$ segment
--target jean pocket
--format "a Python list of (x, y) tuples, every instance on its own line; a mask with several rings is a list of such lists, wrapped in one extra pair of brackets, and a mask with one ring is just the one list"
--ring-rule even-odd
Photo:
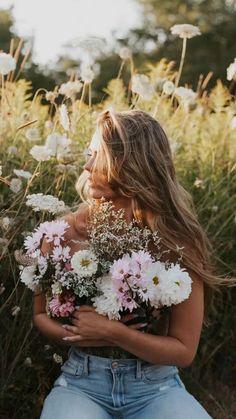
[(177, 373), (170, 369), (164, 373), (164, 372), (160, 373), (160, 368), (157, 366), (152, 365), (154, 366), (144, 367), (142, 371), (142, 381), (146, 383), (153, 384), (159, 384), (160, 386), (164, 386), (173, 387), (178, 385), (178, 383), (175, 378), (176, 374)]
[(61, 371), (66, 375), (70, 376), (81, 377), (83, 373), (84, 368), (82, 362), (79, 362), (69, 358), (61, 367)]

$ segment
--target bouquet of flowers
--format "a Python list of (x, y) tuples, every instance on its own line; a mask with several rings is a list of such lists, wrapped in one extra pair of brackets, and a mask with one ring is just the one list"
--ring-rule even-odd
[[(71, 249), (66, 243), (65, 234), (69, 226), (67, 222), (62, 220), (41, 223), (37, 229), (24, 240), (25, 253), (18, 251), (14, 254), (21, 265), (21, 280), (29, 288), (34, 291), (39, 289), (47, 294), (47, 311), (49, 315), (59, 317), (69, 317), (73, 312), (76, 305), (83, 303), (92, 304), (98, 313), (106, 315), (111, 319), (120, 319), (122, 313), (132, 312), (141, 307), (149, 309), (159, 309), (180, 303), (189, 297), (191, 290), (191, 278), (185, 269), (181, 268), (179, 263), (162, 262), (161, 240), (157, 232), (153, 232), (146, 227), (141, 229), (134, 220), (128, 224), (124, 218), (124, 210), (115, 211), (111, 202), (104, 202), (98, 206), (91, 217), (88, 227), (88, 249), (78, 251), (71, 255)], [(43, 240), (51, 244), (52, 252), (42, 255), (41, 246)], [(155, 251), (150, 251), (150, 244), (155, 249)]]

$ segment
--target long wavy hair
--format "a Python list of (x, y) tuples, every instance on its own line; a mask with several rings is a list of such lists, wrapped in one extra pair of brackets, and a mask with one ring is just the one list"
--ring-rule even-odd
[[(97, 135), (99, 135), (99, 146), (93, 169), (92, 175), (96, 181), (96, 173), (105, 175), (110, 186), (122, 196), (131, 199), (134, 217), (140, 223), (147, 226), (153, 231), (158, 230), (164, 247), (170, 249), (172, 257), (179, 257), (176, 245), (180, 247), (184, 246), (182, 262), (183, 266), (197, 274), (204, 282), (207, 302), (212, 295), (212, 290), (219, 284), (227, 282), (226, 278), (222, 278), (213, 273), (214, 268), (212, 246), (198, 220), (191, 195), (181, 186), (177, 180), (170, 147), (168, 139), (164, 131), (156, 119), (146, 112), (139, 110), (134, 110), (119, 112), (108, 110), (102, 113), (97, 122)], [(77, 189), (83, 200), (89, 200), (87, 189), (87, 175), (84, 171), (77, 182)]]

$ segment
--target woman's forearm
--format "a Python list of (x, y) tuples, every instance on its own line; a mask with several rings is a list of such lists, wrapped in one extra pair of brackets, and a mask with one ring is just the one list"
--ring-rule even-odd
[(34, 323), (41, 333), (49, 339), (55, 342), (59, 343), (63, 345), (70, 345), (81, 347), (96, 346), (94, 347), (109, 346), (116, 346), (113, 343), (105, 340), (98, 340), (92, 339), (86, 340), (79, 342), (73, 342), (73, 343), (63, 340), (64, 337), (69, 336), (73, 336), (74, 334), (64, 329), (59, 321), (52, 319), (45, 313), (40, 313), (34, 316)]
[(130, 329), (122, 323), (117, 323), (117, 327), (112, 327), (110, 331), (110, 340), (116, 345), (121, 347), (125, 350), (148, 362), (155, 364), (168, 365), (174, 365), (182, 367), (186, 367), (191, 363), (195, 354), (191, 354), (187, 347), (178, 339), (170, 336), (158, 336), (142, 332), (132, 329)]

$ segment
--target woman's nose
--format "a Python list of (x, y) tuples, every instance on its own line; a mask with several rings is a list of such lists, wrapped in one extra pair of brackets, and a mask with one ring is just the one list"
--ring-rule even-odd
[(88, 171), (91, 172), (94, 161), (94, 158), (90, 158), (85, 164), (83, 167), (83, 169)]

